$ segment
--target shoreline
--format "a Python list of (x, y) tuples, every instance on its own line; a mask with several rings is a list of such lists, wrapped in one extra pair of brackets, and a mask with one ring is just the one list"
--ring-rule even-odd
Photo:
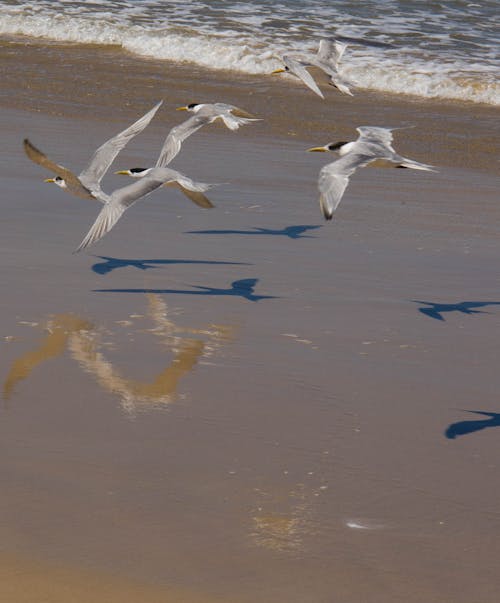
[[(33, 112), (77, 118), (91, 115), (95, 120), (106, 120), (117, 116), (117, 104), (123, 117), (132, 117), (164, 98), (164, 111), (191, 102), (227, 102), (241, 107), (263, 119), (266, 127), (258, 133), (265, 138), (291, 138), (304, 141), (306, 147), (324, 144), (333, 138), (351, 141), (357, 134), (354, 129), (359, 125), (410, 126), (406, 136), (396, 134), (397, 150), (426, 163), (451, 167), (476, 169), (494, 173), (496, 166), (491, 164), (491, 155), (496, 147), (499, 108), (486, 105), (429, 99), (359, 90), (354, 97), (347, 97), (329, 86), (323, 86), (327, 98), (323, 100), (287, 76), (250, 76), (200, 68), (147, 58), (136, 57), (117, 48), (29, 40), (28, 44), (16, 38), (8, 42), (0, 41), (0, 50), (5, 60), (4, 91), (0, 98), (0, 106), (20, 108)], [(124, 103), (121, 88), (125, 74), (127, 79), (127, 99)], [(106, 91), (95, 85), (103, 76), (107, 79)], [(171, 112), (171, 124), (176, 123), (177, 114)]]

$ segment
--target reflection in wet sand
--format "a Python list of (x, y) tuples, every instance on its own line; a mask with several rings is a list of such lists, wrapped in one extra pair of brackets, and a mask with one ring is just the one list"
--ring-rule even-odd
[[(105, 329), (71, 314), (56, 315), (48, 321), (45, 327), (48, 333), (37, 348), (24, 354), (14, 361), (4, 383), (3, 392), (5, 399), (10, 399), (17, 384), (28, 378), (32, 371), (46, 360), (60, 356), (67, 348), (72, 357), (85, 372), (91, 375), (103, 389), (120, 397), (122, 407), (129, 412), (165, 405), (175, 401), (179, 381), (194, 368), (201, 358), (208, 358), (223, 344), (232, 341), (234, 328), (223, 325), (209, 325), (204, 329), (185, 328), (179, 325), (172, 319), (166, 303), (157, 295), (148, 293), (148, 316), (156, 326), (145, 331), (157, 336), (173, 355), (169, 364), (148, 382), (129, 378), (123, 375), (103, 353)], [(134, 315), (134, 319), (141, 318), (141, 315)], [(126, 322), (127, 326), (134, 323)]]
[(93, 332), (76, 333), (70, 338), (68, 346), (74, 359), (78, 361), (81, 367), (95, 378), (101, 387), (111, 393), (118, 394), (122, 401), (122, 406), (126, 411), (134, 412), (145, 406), (155, 406), (169, 404), (174, 400), (179, 380), (193, 368), (202, 354), (205, 346), (203, 341), (192, 339), (185, 339), (178, 348), (173, 350), (175, 355), (171, 363), (149, 383), (124, 377), (98, 350), (100, 344), (99, 333)]
[(204, 329), (194, 329), (177, 325), (169, 316), (175, 313), (169, 311), (167, 304), (160, 295), (151, 293), (146, 293), (149, 309), (148, 314), (156, 325), (150, 332), (158, 335), (168, 343), (176, 334), (190, 334), (208, 336), (207, 347), (207, 352), (212, 352), (222, 344), (232, 341), (235, 331), (235, 326), (210, 324)]
[(67, 345), (68, 338), (72, 333), (89, 330), (93, 328), (91, 323), (69, 314), (65, 314), (56, 316), (48, 322), (45, 329), (49, 332), (38, 348), (23, 355), (13, 362), (10, 370), (3, 387), (3, 396), (6, 400), (10, 399), (16, 385), (28, 377), (33, 370), (39, 365), (46, 360), (60, 356), (64, 351)]
[(251, 539), (256, 546), (283, 553), (298, 553), (304, 550), (306, 537), (315, 535), (317, 528), (314, 518), (317, 499), (326, 487), (312, 488), (300, 483), (283, 496), (277, 496), (260, 489), (255, 489), (258, 499), (258, 505), (252, 515), (252, 528), (250, 534)]

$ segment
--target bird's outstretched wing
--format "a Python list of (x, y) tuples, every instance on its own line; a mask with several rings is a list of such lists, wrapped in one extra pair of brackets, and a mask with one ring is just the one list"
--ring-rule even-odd
[(103, 207), (97, 218), (75, 252), (79, 252), (93, 244), (102, 238), (107, 233), (111, 230), (127, 207), (116, 204), (106, 203)]
[(347, 47), (347, 44), (334, 40), (321, 39), (316, 57), (319, 61), (331, 65), (336, 69)]
[(156, 167), (166, 167), (181, 150), (182, 142), (206, 124), (210, 123), (214, 119), (212, 116), (195, 114), (177, 126), (172, 128), (166, 138), (158, 159), (156, 163)]
[(105, 203), (92, 226), (75, 252), (79, 252), (95, 243), (111, 230), (120, 218), (126, 209), (142, 198), (148, 195), (161, 186), (168, 180), (168, 178), (154, 177), (147, 176), (114, 191), (111, 195), (109, 201)]
[(284, 55), (283, 60), (284, 64), (288, 67), (290, 72), (295, 75), (314, 92), (322, 98), (324, 98), (324, 96), (314, 79), (311, 75), (307, 70), (305, 65), (298, 60), (288, 55)]
[(355, 129), (359, 132), (358, 142), (362, 142), (382, 144), (393, 152), (395, 152), (392, 147), (393, 137), (392, 130), (401, 129), (397, 127), (395, 128), (368, 126), (361, 126)]
[(50, 171), (60, 177), (65, 181), (68, 190), (75, 195), (82, 198), (93, 199), (95, 198), (89, 189), (85, 187), (79, 179), (68, 169), (63, 166), (56, 163), (51, 160), (42, 152), (38, 149), (26, 138), (23, 142), (24, 149), (27, 156), (35, 163)]
[(358, 167), (362, 167), (373, 161), (374, 157), (355, 153), (348, 153), (348, 154), (333, 162), (324, 166), (320, 171), (319, 175), (318, 186), (320, 193), (320, 205), (323, 215), (326, 220), (331, 220), (334, 212), (338, 206), (349, 183), (349, 179)]
[(161, 101), (138, 120), (121, 132), (107, 141), (96, 150), (91, 159), (88, 165), (79, 175), (80, 180), (88, 189), (97, 194), (101, 194), (100, 182), (119, 152), (127, 145), (130, 140), (145, 129), (161, 106), (163, 101)]
[(311, 64), (315, 65), (325, 72), (330, 78), (330, 84), (335, 87), (341, 92), (348, 95), (353, 96), (349, 86), (355, 85), (341, 75), (338, 70), (339, 63), (347, 45), (337, 41), (328, 40), (322, 39), (319, 44), (319, 48), (316, 56), (311, 59)]

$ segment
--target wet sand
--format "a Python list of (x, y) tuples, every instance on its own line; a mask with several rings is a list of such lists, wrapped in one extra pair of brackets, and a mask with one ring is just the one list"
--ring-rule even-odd
[[(428, 102), (362, 93), (349, 100), (330, 90), (325, 102), (286, 80), (212, 74), (155, 61), (143, 61), (110, 49), (28, 44), (18, 40), (0, 45), (2, 64), (0, 171), (3, 207), (0, 334), (3, 398), (1, 428), (2, 599), (22, 603), (31, 591), (47, 602), (101, 600), (275, 602), (496, 602), (498, 590), (498, 415), (480, 415), (470, 411), (498, 413), (498, 328), (500, 324), (498, 177), (491, 165), (498, 111), (485, 106)], [(87, 253), (71, 254), (96, 216), (97, 207), (43, 183), (46, 173), (23, 156), (20, 142), (26, 135), (53, 158), (77, 170), (97, 146), (161, 99), (166, 99), (156, 121), (119, 156), (116, 168), (139, 166), (155, 158), (167, 130), (183, 116), (172, 109), (187, 102), (219, 100), (239, 105), (264, 119), (235, 133), (216, 127), (196, 133), (172, 165), (197, 180), (222, 183), (209, 194), (217, 209), (202, 212), (173, 191), (163, 191), (130, 209), (111, 233)], [(316, 177), (327, 157), (303, 152), (310, 146), (350, 137), (358, 124), (417, 126), (397, 134), (395, 148), (412, 158), (439, 166), (439, 173), (367, 169), (355, 174), (332, 224), (323, 222), (317, 204)], [(121, 185), (124, 180), (109, 174), (103, 188)]]

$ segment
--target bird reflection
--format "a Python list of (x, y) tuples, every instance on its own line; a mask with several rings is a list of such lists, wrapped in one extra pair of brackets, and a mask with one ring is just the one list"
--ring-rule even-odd
[(453, 423), (446, 429), (445, 434), (446, 438), (450, 439), (454, 439), (457, 437), (485, 429), (489, 427), (500, 427), (500, 413), (487, 412), (483, 411), (474, 411), (468, 410), (468, 412), (488, 417), (487, 419), (467, 420)]
[(429, 307), (419, 308), (419, 312), (436, 320), (445, 321), (445, 319), (442, 315), (443, 313), (455, 311), (469, 315), (483, 313), (488, 313), (484, 311), (475, 309), (491, 305), (500, 305), (500, 302), (472, 301), (465, 301), (453, 304), (445, 304), (419, 300), (411, 300), (414, 302), (420, 304), (424, 304)]
[(185, 333), (199, 335), (208, 336), (210, 341), (211, 350), (218, 348), (221, 343), (227, 343), (233, 340), (235, 331), (235, 327), (226, 325), (215, 324), (211, 323), (202, 329), (195, 329), (177, 325), (170, 316), (175, 313), (170, 311), (166, 303), (162, 297), (156, 294), (148, 293), (146, 297), (148, 301), (148, 314), (154, 322), (156, 326), (148, 331), (159, 336), (164, 340), (171, 341), (174, 336), (179, 333), (183, 334)]
[(133, 267), (142, 270), (152, 269), (162, 265), (185, 264), (198, 264), (221, 265), (247, 265), (243, 262), (197, 260), (169, 259), (133, 259), (117, 258), (105, 256), (96, 256), (105, 261), (95, 263), (92, 267), (93, 271), (98, 274), (105, 275), (118, 268)]
[(144, 382), (127, 378), (116, 369), (111, 362), (105, 359), (102, 353), (98, 351), (99, 339), (95, 337), (77, 336), (70, 338), (69, 345), (72, 356), (86, 372), (90, 373), (105, 390), (120, 396), (124, 410), (135, 412), (142, 408), (169, 404), (174, 401), (179, 381), (186, 374), (192, 370), (203, 353), (205, 345), (204, 341), (193, 339), (185, 339), (178, 347), (172, 348), (174, 355), (173, 361), (150, 382)]
[(151, 294), (147, 296), (148, 308), (147, 316), (153, 323), (153, 328), (144, 331), (159, 337), (162, 344), (166, 346), (172, 357), (166, 366), (149, 381), (142, 381), (125, 376), (101, 351), (105, 347), (104, 336), (109, 339), (109, 334), (102, 328), (71, 314), (56, 315), (48, 321), (45, 328), (48, 332), (36, 349), (25, 353), (13, 362), (4, 383), (3, 394), (5, 399), (11, 399), (16, 385), (28, 378), (33, 370), (49, 359), (61, 356), (66, 349), (84, 372), (91, 375), (104, 390), (119, 396), (124, 410), (132, 413), (145, 409), (166, 405), (176, 400), (179, 381), (190, 372), (202, 358), (207, 358), (214, 354), (222, 345), (232, 340), (234, 329), (228, 326), (211, 324), (202, 329), (188, 328), (178, 325), (173, 319), (164, 300), (158, 296)]
[(209, 230), (187, 231), (188, 234), (218, 234), (222, 235), (227, 234), (250, 235), (265, 235), (284, 236), (292, 239), (307, 238), (315, 238), (309, 235), (303, 234), (309, 230), (321, 228), (321, 225), (297, 225), (295, 226), (289, 226), (282, 229), (274, 229), (254, 227), (250, 230)]
[(262, 299), (275, 299), (277, 296), (261, 295), (256, 295), (253, 290), (259, 279), (251, 278), (246, 279), (242, 279), (232, 282), (230, 288), (220, 288), (192, 285), (195, 289), (188, 290), (176, 289), (96, 289), (95, 292), (134, 293), (174, 294), (213, 296), (238, 296), (248, 300), (256, 302)]
[(3, 396), (5, 400), (9, 400), (17, 384), (27, 378), (34, 369), (46, 360), (60, 356), (64, 351), (66, 347), (68, 338), (70, 334), (81, 331), (91, 330), (93, 327), (91, 323), (70, 314), (63, 314), (55, 317), (47, 323), (46, 329), (48, 333), (41, 343), (35, 350), (25, 353), (13, 362), (3, 386)]

